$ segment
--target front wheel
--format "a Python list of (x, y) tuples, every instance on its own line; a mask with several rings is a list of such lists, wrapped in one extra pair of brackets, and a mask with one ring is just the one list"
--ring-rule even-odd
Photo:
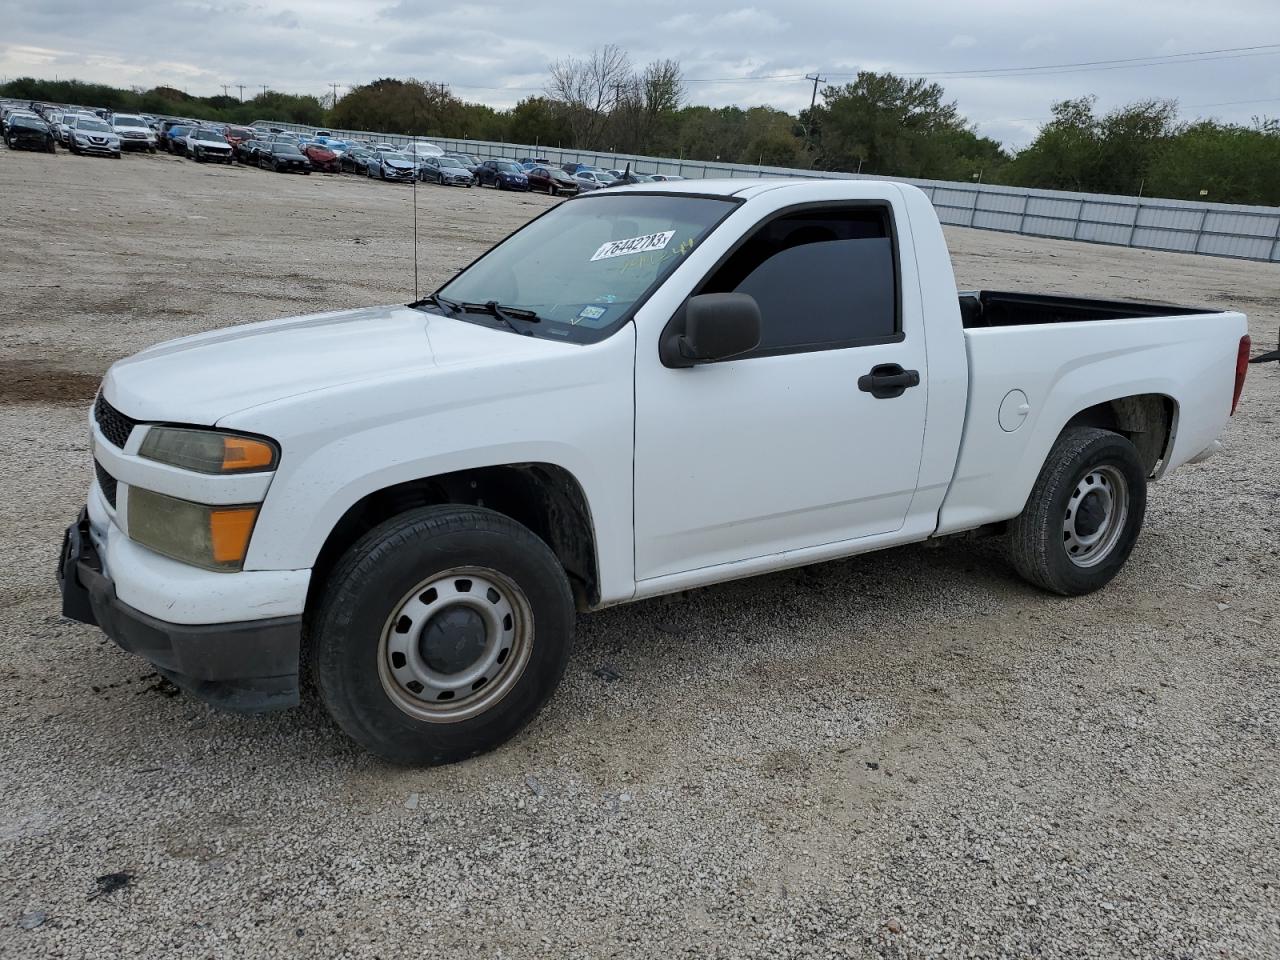
[(1051, 450), (1021, 514), (1010, 522), (1006, 541), (1012, 565), (1023, 578), (1046, 590), (1068, 596), (1090, 593), (1107, 584), (1120, 570), (1134, 547), (1144, 519), (1146, 502), (1146, 472), (1135, 447), (1127, 438), (1110, 431), (1088, 427), (1065, 429)]
[(564, 673), (572, 642), (574, 606), (566, 575), (550, 548), (527, 528), (496, 512), (474, 507), (438, 506), (416, 509), (387, 521), (367, 534), (348, 551), (329, 578), (323, 602), (312, 623), (312, 670), (322, 701), (341, 728), (368, 750), (390, 761), (408, 764), (450, 763), (493, 749), (524, 727), (554, 692)]

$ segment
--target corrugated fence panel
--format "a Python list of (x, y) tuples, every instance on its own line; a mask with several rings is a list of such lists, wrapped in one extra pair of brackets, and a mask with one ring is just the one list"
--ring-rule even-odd
[(1207, 214), (1203, 226), (1205, 232), (1219, 234), (1230, 234), (1275, 239), (1277, 226), (1276, 219), (1257, 214), (1245, 214), (1211, 211)]
[(1124, 224), (1109, 224), (1083, 220), (1078, 221), (1074, 239), (1090, 242), (1123, 245), (1131, 245), (1132, 227)]
[[(689, 178), (808, 177), (839, 179), (899, 180), (916, 185), (928, 194), (944, 224), (1151, 249), (1181, 251), (1280, 263), (1280, 209), (1263, 207), (1062, 192), (973, 183), (959, 183), (605, 153), (482, 141), (420, 138), (449, 150), (481, 157), (542, 157), (555, 164), (577, 162), (618, 170), (629, 164), (637, 173), (659, 173)], [(336, 136), (406, 145), (408, 137), (358, 131), (332, 130)], [(254, 125), (309, 133), (316, 128), (272, 121), (258, 121)]]
[(1044, 236), (1066, 239), (1074, 239), (1077, 223), (1074, 219), (1070, 220), (1059, 218), (1028, 216), (1023, 219), (1021, 232), (1029, 235)]

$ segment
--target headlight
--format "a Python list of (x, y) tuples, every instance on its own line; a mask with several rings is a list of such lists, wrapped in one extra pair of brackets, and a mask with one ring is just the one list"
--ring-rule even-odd
[(215, 431), (172, 427), (151, 427), (139, 448), (139, 456), (180, 468), (207, 474), (222, 474), (270, 471), (278, 464), (279, 451), (275, 444), (265, 439), (230, 434)]
[(194, 503), (133, 486), (129, 491), (128, 536), (134, 541), (173, 559), (211, 570), (236, 571), (242, 568), (259, 508), (257, 504), (241, 506), (211, 506)]

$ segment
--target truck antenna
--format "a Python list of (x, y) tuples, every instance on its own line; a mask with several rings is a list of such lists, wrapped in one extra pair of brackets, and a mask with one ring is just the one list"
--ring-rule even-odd
[[(416, 147), (416, 143), (411, 139), (412, 151), (411, 155), (413, 164), (412, 197), (413, 223), (413, 249), (414, 271), (414, 303), (419, 300), (418, 235), (418, 216), (416, 200), (416, 188), (419, 177), (419, 172)], [(414, 127), (416, 130), (416, 104), (414, 114)]]

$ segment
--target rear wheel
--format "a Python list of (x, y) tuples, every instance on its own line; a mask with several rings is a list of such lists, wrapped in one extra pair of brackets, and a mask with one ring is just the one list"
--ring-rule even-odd
[(1103, 587), (1121, 570), (1135, 544), (1146, 512), (1146, 472), (1135, 447), (1127, 438), (1113, 432), (1087, 427), (1064, 430), (1049, 454), (1022, 513), (1009, 523), (1008, 550), (1013, 566), (1023, 578), (1044, 589), (1064, 595), (1081, 595)]
[(323, 702), (342, 729), (371, 752), (400, 764), (436, 764), (457, 761), (497, 747), (527, 724), (556, 689), (566, 667), (572, 639), (574, 608), (565, 573), (547, 545), (526, 528), (500, 514), (480, 508), (443, 506), (417, 509), (383, 523), (357, 542), (336, 566), (312, 626), (314, 678)]

